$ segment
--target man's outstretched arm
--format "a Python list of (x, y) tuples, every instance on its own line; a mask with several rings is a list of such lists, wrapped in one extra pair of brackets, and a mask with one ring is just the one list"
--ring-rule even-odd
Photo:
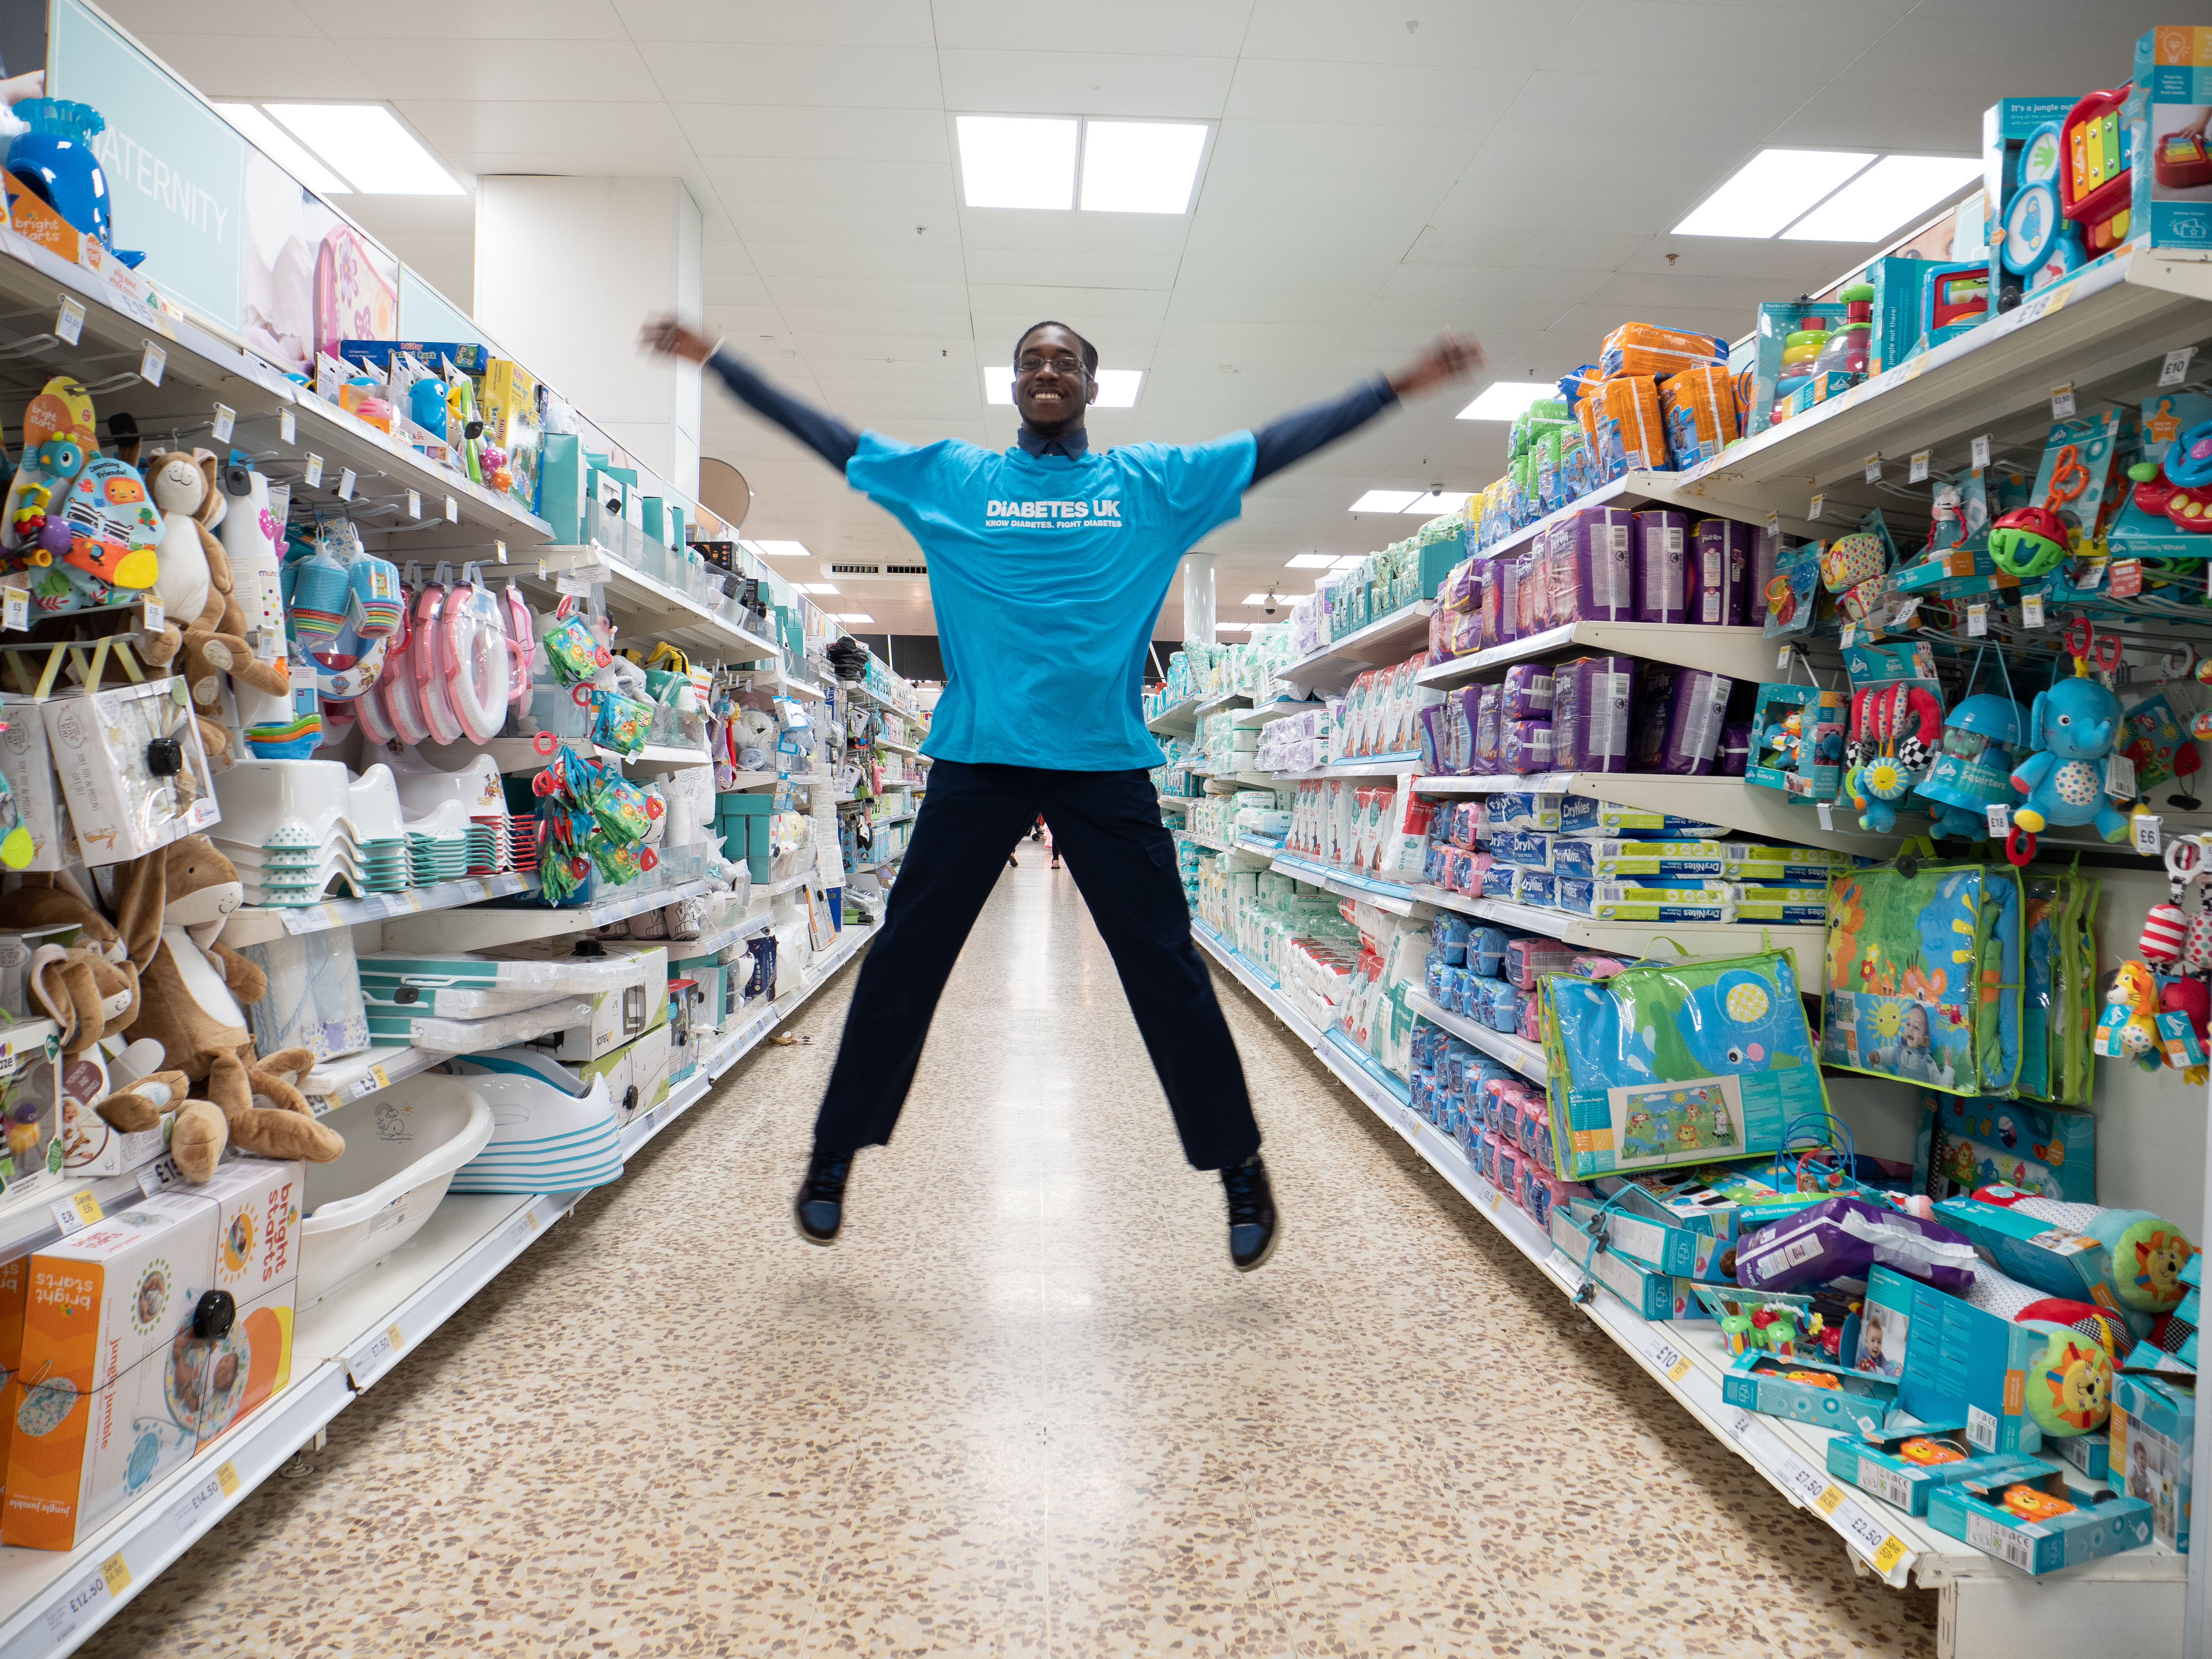
[(1485, 361), (1479, 343), (1448, 333), (1434, 348), (1395, 373), (1374, 376), (1340, 398), (1283, 416), (1255, 431), (1256, 451), (1251, 483), (1255, 484), (1365, 423), (1394, 403), (1480, 368)]
[(860, 435), (836, 416), (794, 398), (756, 373), (749, 364), (726, 348), (719, 348), (680, 325), (672, 316), (648, 324), (641, 332), (641, 344), (662, 355), (680, 356), (712, 368), (741, 402), (781, 428), (842, 472), (860, 447)]

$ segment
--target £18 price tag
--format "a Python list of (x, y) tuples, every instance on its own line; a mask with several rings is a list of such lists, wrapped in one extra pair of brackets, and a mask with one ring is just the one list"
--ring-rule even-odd
[(2191, 358), (2196, 349), (2195, 346), (2187, 346), (2167, 353), (2164, 358), (2157, 384), (2161, 388), (2180, 386), (2185, 382)]
[(1986, 807), (1986, 821), (1990, 836), (1993, 838), (2002, 838), (2008, 836), (2011, 828), (2009, 806), (2002, 803), (1992, 803)]

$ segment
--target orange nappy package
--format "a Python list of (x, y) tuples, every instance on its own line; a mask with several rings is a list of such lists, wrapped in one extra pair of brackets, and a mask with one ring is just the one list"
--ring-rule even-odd
[(1625, 322), (1605, 337), (1598, 367), (1607, 380), (1626, 376), (1670, 377), (1686, 368), (1710, 365), (1726, 366), (1729, 352), (1728, 343), (1712, 336), (1658, 328), (1648, 324)]
[(1668, 447), (1675, 468), (1688, 468), (1715, 456), (1737, 436), (1740, 431), (1733, 378), (1723, 366), (1705, 365), (1681, 371), (1660, 383), (1659, 392)]
[(1655, 380), (1638, 376), (1606, 380), (1595, 398), (1596, 428), (1594, 447), (1603, 477), (1610, 481), (1630, 471), (1668, 469), (1670, 464), (1662, 413)]
[(91, 1225), (29, 1258), (20, 1368), (0, 1395), (0, 1429), (6, 1432), (7, 1484), (0, 1506), (0, 1544), (70, 1550), (118, 1510), (281, 1390), (290, 1379), (294, 1305), (301, 1224), (300, 1164), (240, 1158), (223, 1164), (204, 1187), (156, 1194)]

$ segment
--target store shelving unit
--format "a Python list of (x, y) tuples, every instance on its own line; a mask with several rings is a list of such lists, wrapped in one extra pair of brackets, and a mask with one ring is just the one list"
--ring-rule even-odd
[(1241, 712), (1231, 723), (1241, 729), (1263, 726), (1278, 720), (1301, 713), (1311, 711), (1321, 706), (1313, 701), (1296, 702), (1276, 702), (1261, 705)]
[(1146, 721), (1147, 729), (1157, 734), (1187, 738), (1194, 735), (1197, 699), (1185, 699), (1163, 709)]
[(1758, 681), (1776, 667), (1778, 644), (1764, 638), (1759, 628), (1578, 621), (1421, 669), (1417, 677), (1420, 684), (1446, 689), (1466, 684), (1516, 663), (1570, 654), (1620, 653), (1671, 665), (1706, 668), (1734, 678)]
[(1276, 671), (1276, 678), (1328, 692), (1341, 691), (1365, 669), (1381, 664), (1401, 662), (1425, 646), (1436, 601), (1424, 599), (1340, 637)]
[[(555, 751), (564, 745), (592, 759), (617, 761), (626, 765), (650, 769), (683, 768), (710, 764), (712, 757), (706, 750), (649, 744), (633, 755), (580, 739), (557, 738)], [(553, 757), (538, 751), (534, 738), (500, 738), (473, 747), (491, 754), (502, 774), (533, 773), (549, 764)]]
[(1588, 798), (1632, 809), (1667, 812), (1679, 817), (1726, 826), (1741, 837), (1780, 846), (1811, 846), (1883, 859), (1893, 854), (1895, 839), (1858, 832), (1849, 811), (1832, 811), (1826, 824), (1814, 805), (1791, 803), (1780, 791), (1749, 784), (1742, 777), (1669, 775), (1660, 774), (1556, 772), (1541, 774), (1470, 776), (1417, 775), (1410, 786), (1422, 794), (1441, 796), (1478, 795), (1501, 792), (1554, 793)]

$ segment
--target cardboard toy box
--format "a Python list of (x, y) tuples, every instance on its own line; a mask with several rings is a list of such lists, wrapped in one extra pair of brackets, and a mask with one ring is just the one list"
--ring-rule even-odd
[(1964, 1421), (1967, 1443), (1984, 1453), (2035, 1451), (2041, 1437), (2025, 1407), (2027, 1371), (2044, 1347), (2045, 1335), (2031, 1327), (2016, 1325), (1888, 1268), (1876, 1265), (1869, 1274), (1860, 1345), (1863, 1364), (1873, 1343), (1880, 1370), (1898, 1379), (1899, 1402), (1921, 1421)]
[(1960, 1425), (1923, 1425), (1865, 1436), (1838, 1434), (1827, 1443), (1826, 1472), (1915, 1516), (1927, 1514), (1930, 1494), (1939, 1487), (1972, 1479), (2027, 1478), (2042, 1472), (2037, 1460), (2014, 1454), (1964, 1457), (1948, 1462), (1924, 1463), (1899, 1454), (1899, 1449), (1916, 1440), (1927, 1439), (1955, 1444)]
[[(1930, 1496), (1927, 1514), (1929, 1524), (2034, 1576), (2143, 1546), (2151, 1542), (2150, 1505), (2135, 1498), (2113, 1495), (2107, 1489), (2083, 1494), (2069, 1489), (2061, 1466), (2040, 1460), (2021, 1460), (2033, 1465), (2033, 1472), (2011, 1471), (1938, 1487)], [(2029, 1502), (2038, 1494), (2074, 1506), (2036, 1519), (2007, 1504), (2007, 1496), (2021, 1486), (2030, 1489)]]
[[(0, 1544), (67, 1550), (156, 1478), (219, 1437), (289, 1382), (293, 1312), (301, 1234), (301, 1165), (242, 1158), (225, 1164), (203, 1188), (159, 1194), (89, 1226), (30, 1258), (21, 1364), (0, 1400), (0, 1433), (7, 1436), (8, 1480), (0, 1511)], [(235, 1318), (223, 1329), (206, 1328), (216, 1291), (226, 1292)]]
[(1730, 1405), (1837, 1431), (1880, 1434), (1897, 1404), (1898, 1392), (1895, 1383), (1800, 1356), (1784, 1361), (1758, 1349), (1737, 1356), (1723, 1376), (1723, 1399)]
[(536, 511), (541, 432), (538, 382), (520, 364), (495, 357), (487, 363), (478, 386), (479, 411), (483, 418), (486, 440), (506, 453), (511, 479), (508, 492), (526, 510)]
[[(1626, 1183), (1604, 1214), (1604, 1238), (1608, 1249), (1626, 1255), (1656, 1273), (1674, 1277), (1726, 1284), (1734, 1283), (1734, 1243), (1684, 1223), (1668, 1208), (1638, 1186)], [(1586, 1225), (1596, 1218), (1600, 1206), (1586, 1204), (1576, 1207), (1575, 1220)]]
[(2110, 1480), (2130, 1496), (2150, 1504), (2152, 1534), (2168, 1547), (2185, 1553), (2189, 1550), (2193, 1489), (2195, 1395), (2185, 1377), (2150, 1376), (2122, 1370), (2114, 1380), (2110, 1424)]
[[(1592, 1250), (1590, 1238), (1576, 1226), (1570, 1208), (1553, 1207), (1549, 1229), (1554, 1243), (1578, 1266), (1585, 1267), (1590, 1277), (1643, 1316), (1650, 1320), (1711, 1322), (1695, 1295), (1691, 1279), (1660, 1273), (1611, 1249)], [(1585, 1202), (1580, 1205), (1583, 1215), (1594, 1214), (1596, 1206)]]
[(2212, 247), (2212, 155), (2200, 132), (2192, 144), (2188, 136), (2212, 100), (2212, 26), (2160, 25), (2140, 37), (2136, 46), (2131, 88), (2124, 110), (2132, 158), (2129, 233), (2158, 248)]
[(1960, 1197), (1936, 1205), (1937, 1220), (1962, 1232), (2005, 1273), (2052, 1295), (2121, 1310), (2109, 1286), (2111, 1253), (2096, 1238), (2079, 1234), (2007, 1206)]

